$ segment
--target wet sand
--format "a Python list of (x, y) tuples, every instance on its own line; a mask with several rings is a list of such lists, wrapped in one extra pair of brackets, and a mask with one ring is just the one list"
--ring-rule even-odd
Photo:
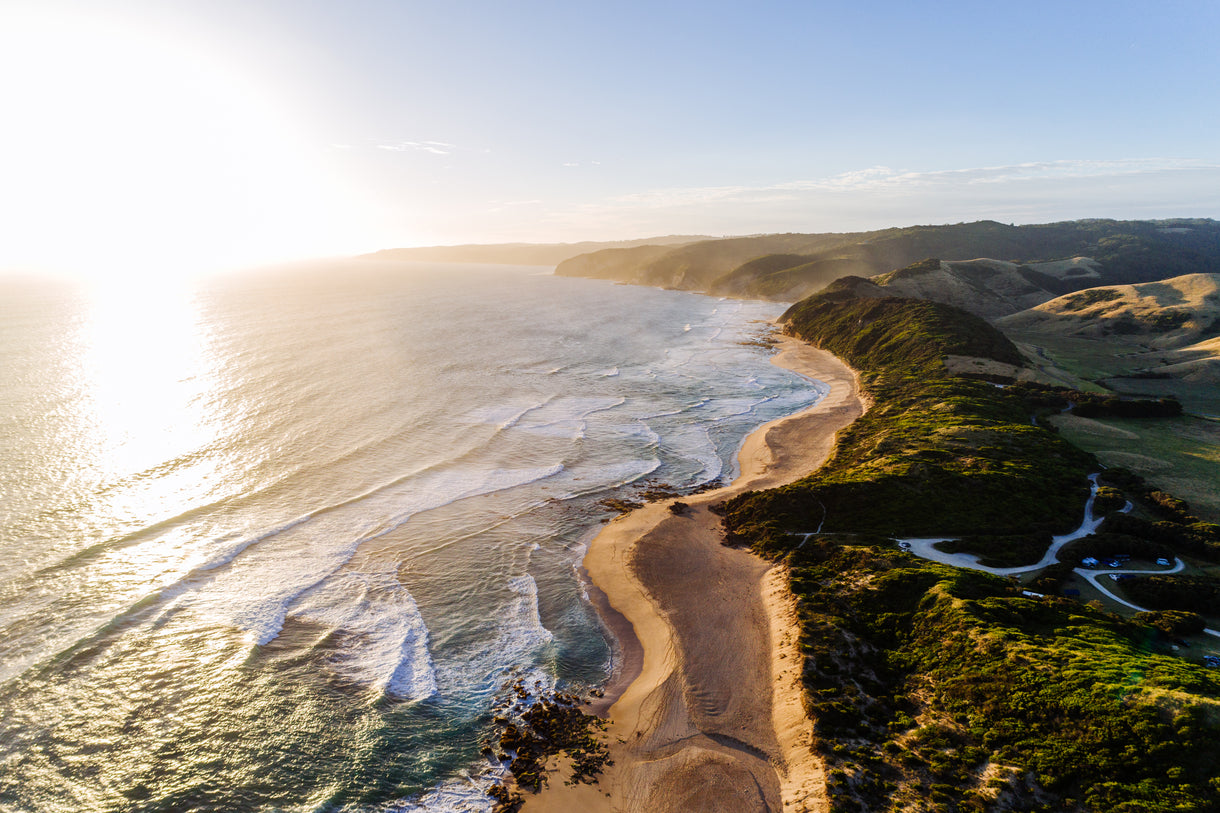
[(866, 410), (853, 371), (832, 355), (791, 337), (782, 337), (774, 363), (828, 384), (831, 391), (811, 409), (769, 423), (748, 437), (739, 455), (740, 475), (731, 486), (682, 499), (690, 508), (679, 516), (670, 511), (670, 501), (652, 503), (612, 521), (592, 542), (583, 564), (609, 609), (603, 615), (621, 642), (625, 663), (607, 691), (608, 738), (613, 762), (596, 785), (565, 786), (566, 766), (552, 764), (548, 787), (539, 794), (526, 794), (525, 813), (716, 811), (735, 813), (826, 810), (825, 784), (821, 763), (811, 751), (812, 725), (804, 713), (799, 680), (801, 663), (793, 602), (783, 570), (751, 553), (723, 546), (720, 519), (707, 507), (739, 493), (789, 483), (815, 470), (830, 456), (836, 433)]

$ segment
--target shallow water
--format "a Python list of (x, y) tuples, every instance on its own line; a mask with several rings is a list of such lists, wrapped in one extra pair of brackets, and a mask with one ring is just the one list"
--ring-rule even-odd
[(661, 483), (686, 489), (730, 475), (736, 450), (750, 429), (815, 401), (818, 387), (768, 363), (768, 352), (749, 342), (781, 306), (555, 277), (547, 269), (336, 261), (130, 293), (41, 282), (1, 281), (0, 524), (0, 810), (486, 810), (479, 745), (494, 703), (512, 679), (579, 688), (604, 681), (614, 654), (576, 576), (583, 540), (608, 515), (597, 501)]

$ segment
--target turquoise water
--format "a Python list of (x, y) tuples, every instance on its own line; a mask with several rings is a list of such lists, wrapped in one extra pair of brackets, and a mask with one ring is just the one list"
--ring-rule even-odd
[(556, 277), (542, 268), (335, 261), (135, 291), (13, 280), (0, 283), (0, 770), (0, 808), (7, 811), (334, 810), (487, 810), (481, 790), (494, 773), (478, 751), (493, 705), (515, 678), (578, 690), (603, 682), (614, 666), (614, 647), (587, 602), (577, 569), (587, 537), (609, 515), (597, 502), (661, 484), (687, 489), (731, 475), (735, 451), (750, 429), (816, 401), (820, 387), (769, 364), (767, 351), (750, 342), (782, 306)]

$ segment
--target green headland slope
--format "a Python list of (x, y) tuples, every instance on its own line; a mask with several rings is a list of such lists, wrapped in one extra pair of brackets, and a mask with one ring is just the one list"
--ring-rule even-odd
[(1079, 522), (1092, 458), (1031, 421), (1021, 397), (989, 383), (950, 375), (943, 362), (946, 356), (979, 357), (1019, 366), (1022, 358), (1012, 343), (982, 319), (953, 307), (925, 300), (861, 298), (834, 285), (825, 292), (798, 303), (785, 314), (785, 331), (833, 352), (861, 373), (862, 387), (875, 405), (840, 435), (834, 456), (820, 471), (800, 481), (772, 491), (744, 495), (726, 504), (726, 524), (732, 534), (763, 550), (784, 550), (788, 533), (814, 530), (923, 536), (966, 533), (1023, 534), (1067, 530)]
[(807, 706), (816, 729), (815, 748), (825, 760), (832, 811), (1220, 811), (1220, 673), (1174, 653), (1172, 618), (1150, 613), (1129, 620), (1076, 600), (1028, 593), (1010, 580), (918, 559), (898, 549), (890, 535), (970, 534), (1001, 547), (1016, 540), (1036, 541), (1080, 522), (1087, 474), (1097, 463), (1031, 419), (1030, 392), (951, 375), (942, 360), (947, 356), (970, 356), (1019, 365), (1016, 347), (979, 317), (936, 302), (856, 296), (846, 282), (792, 306), (784, 330), (834, 352), (858, 370), (873, 407), (840, 435), (834, 455), (822, 470), (790, 486), (740, 496), (721, 505), (729, 539), (786, 564), (798, 606)]

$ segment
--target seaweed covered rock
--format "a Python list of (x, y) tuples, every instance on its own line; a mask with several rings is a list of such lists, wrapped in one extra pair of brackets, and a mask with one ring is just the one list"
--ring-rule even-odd
[[(518, 680), (510, 688), (514, 699), (494, 718), (495, 730), (492, 739), (485, 744), (484, 752), (508, 766), (517, 787), (536, 792), (547, 783), (546, 764), (551, 757), (563, 755), (569, 759), (572, 773), (568, 783), (593, 783), (609, 761), (607, 748), (601, 736), (607, 724), (605, 720), (582, 711), (584, 700), (572, 694), (550, 691), (533, 694)], [(495, 786), (488, 792), (498, 803), (498, 811), (514, 811), (520, 807), (521, 795), (503, 786)]]

